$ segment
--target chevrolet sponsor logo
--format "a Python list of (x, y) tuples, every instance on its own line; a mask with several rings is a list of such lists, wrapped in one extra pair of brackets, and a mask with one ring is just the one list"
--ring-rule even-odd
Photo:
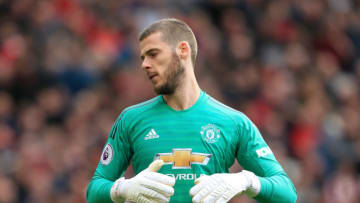
[(174, 148), (172, 153), (157, 153), (155, 156), (155, 160), (158, 159), (164, 160), (165, 164), (172, 164), (172, 168), (175, 169), (191, 169), (192, 164), (196, 164), (207, 165), (208, 162), (211, 156), (211, 154), (200, 153), (192, 152), (192, 148), (176, 148), (175, 150)]
[(200, 174), (190, 173), (188, 174), (165, 174), (165, 175), (175, 178), (177, 180), (186, 180), (184, 181), (192, 180), (196, 180), (196, 179), (201, 177), (202, 176), (206, 174)]

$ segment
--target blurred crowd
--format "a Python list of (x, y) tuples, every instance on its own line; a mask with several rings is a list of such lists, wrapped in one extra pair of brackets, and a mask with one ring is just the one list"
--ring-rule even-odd
[[(147, 24), (164, 17), (174, 17), (184, 20), (193, 28), (199, 44), (198, 60), (195, 69), (201, 88), (217, 99), (249, 116), (256, 124), (297, 188), (299, 203), (360, 203), (360, 0), (151, 0), (0, 0), (0, 203), (56, 203), (85, 202), (86, 187), (98, 163), (102, 149), (112, 125), (118, 115), (124, 108), (155, 96), (150, 83), (140, 69), (137, 35)], [(255, 202), (245, 197), (233, 202)], [(240, 170), (239, 165), (234, 165), (232, 172)], [(131, 167), (126, 174), (132, 176)]]

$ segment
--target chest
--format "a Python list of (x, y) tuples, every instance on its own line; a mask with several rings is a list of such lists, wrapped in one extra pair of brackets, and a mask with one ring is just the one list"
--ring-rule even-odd
[(166, 119), (145, 119), (138, 122), (133, 129), (131, 133), (131, 142), (133, 154), (132, 160), (135, 172), (136, 173), (142, 170), (155, 159), (162, 159), (165, 163), (164, 170), (168, 173), (174, 174), (180, 171), (191, 171), (197, 174), (208, 174), (216, 172), (225, 172), (231, 166), (234, 161), (237, 143), (237, 134), (235, 128), (227, 122), (221, 119), (216, 119), (206, 116), (196, 117), (170, 117)]

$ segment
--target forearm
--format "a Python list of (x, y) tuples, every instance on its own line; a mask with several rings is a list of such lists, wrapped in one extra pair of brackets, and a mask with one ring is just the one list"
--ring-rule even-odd
[(267, 203), (272, 202), (276, 202), (291, 203), (296, 202), (297, 196), (296, 190), (289, 178), (284, 174), (279, 174), (281, 175), (276, 175), (269, 177), (258, 177), (260, 181), (261, 185), (261, 188), (260, 193), (254, 198), (259, 202), (265, 202)]
[(90, 203), (112, 203), (112, 202), (110, 195), (111, 186), (115, 183), (111, 181), (100, 177), (93, 177), (93, 178), (89, 184), (87, 191), (87, 201)]

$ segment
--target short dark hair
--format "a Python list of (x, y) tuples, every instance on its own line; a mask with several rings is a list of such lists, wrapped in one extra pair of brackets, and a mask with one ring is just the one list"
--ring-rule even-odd
[(172, 46), (176, 46), (179, 42), (183, 41), (187, 41), (189, 43), (191, 51), (191, 59), (194, 66), (195, 66), (195, 62), (197, 54), (197, 44), (195, 36), (193, 32), (189, 26), (184, 22), (180, 20), (172, 18), (166, 18), (157, 21), (151, 24), (142, 31), (139, 36), (139, 41), (143, 40), (152, 34), (158, 32), (162, 33), (163, 40)]

